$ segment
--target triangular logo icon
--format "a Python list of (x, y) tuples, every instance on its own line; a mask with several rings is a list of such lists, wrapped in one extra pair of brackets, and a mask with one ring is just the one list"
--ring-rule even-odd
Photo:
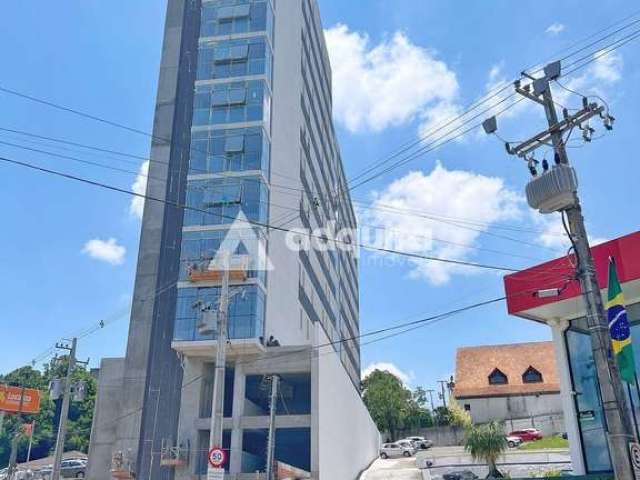
[(240, 211), (233, 222), (229, 227), (223, 240), (215, 256), (211, 261), (208, 270), (219, 270), (223, 269), (226, 261), (223, 255), (227, 254), (230, 256), (228, 260), (229, 268), (234, 270), (234, 263), (240, 262), (244, 262), (244, 268), (250, 271), (270, 271), (274, 268), (267, 255), (267, 244), (266, 237), (261, 235), (262, 229), (253, 225), (242, 211)]

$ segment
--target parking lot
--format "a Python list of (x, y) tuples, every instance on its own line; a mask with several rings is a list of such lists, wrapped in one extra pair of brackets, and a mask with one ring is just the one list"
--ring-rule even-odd
[(409, 458), (387, 459), (386, 460), (380, 459), (376, 460), (371, 466), (360, 478), (360, 480), (421, 480), (422, 476), (420, 471), (416, 466), (416, 457)]
[[(443, 474), (455, 471), (464, 470), (470, 470), (479, 477), (484, 478), (488, 472), (485, 465), (473, 462), (469, 454), (465, 452), (463, 447), (434, 447), (428, 451), (420, 452), (414, 457), (410, 458), (390, 459), (385, 460), (381, 459), (376, 460), (368, 470), (361, 476), (359, 480), (406, 480), (423, 479), (420, 466), (426, 466), (426, 460), (432, 461), (433, 465), (426, 469), (433, 479), (441, 479)], [(499, 460), (499, 467), (502, 472), (514, 478), (521, 477), (529, 477), (550, 471), (567, 470), (571, 468), (570, 456), (567, 450), (557, 449), (559, 450), (544, 450), (530, 451), (510, 450)], [(430, 478), (426, 474), (424, 478)]]

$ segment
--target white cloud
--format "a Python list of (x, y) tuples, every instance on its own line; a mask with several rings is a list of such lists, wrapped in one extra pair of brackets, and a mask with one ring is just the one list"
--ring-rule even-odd
[(126, 248), (123, 246), (118, 244), (116, 238), (109, 238), (108, 240), (94, 239), (87, 241), (81, 252), (93, 258), (114, 265), (119, 265), (123, 263), (126, 253)]
[[(144, 161), (141, 165), (136, 179), (132, 185), (132, 191), (137, 194), (141, 195), (145, 195), (146, 191), (149, 168), (149, 161)], [(139, 219), (142, 219), (144, 209), (145, 199), (135, 195), (131, 200), (129, 208), (130, 214)]]
[[(551, 214), (541, 214), (534, 210), (530, 210), (533, 224), (540, 232), (537, 240), (544, 246), (550, 248), (558, 250), (558, 254), (563, 254), (571, 247), (571, 243), (562, 224), (561, 216), (557, 213)], [(591, 247), (605, 242), (609, 240), (602, 237), (595, 237), (589, 234), (589, 240)]]
[[(485, 95), (477, 100), (484, 102), (474, 114), (487, 110), (480, 120), (494, 115), (498, 116), (499, 131), (502, 131), (504, 124), (504, 120), (518, 116), (526, 110), (532, 111), (537, 105), (532, 102), (524, 101), (513, 104), (518, 98), (513, 96), (514, 93), (512, 85), (513, 77), (508, 77), (505, 73), (505, 62), (503, 60), (492, 65), (487, 73), (487, 79), (485, 85)], [(481, 128), (476, 131), (476, 139), (488, 138)]]
[(621, 54), (617, 52), (607, 53), (606, 55), (604, 51), (598, 51), (594, 56), (594, 62), (591, 67), (591, 71), (597, 80), (600, 80), (610, 84), (618, 81), (621, 79), (624, 62)]
[(530, 210), (534, 226), (540, 231), (538, 238), (538, 240), (543, 246), (558, 250), (560, 252), (567, 249), (571, 246), (571, 243), (565, 232), (561, 219), (560, 214), (541, 214), (535, 210)]
[(560, 35), (558, 34), (562, 33), (565, 29), (565, 25), (561, 23), (556, 22), (552, 24), (544, 31), (549, 35), (554, 36)]
[(437, 59), (434, 52), (416, 45), (402, 32), (397, 32), (389, 39), (372, 46), (369, 37), (365, 34), (350, 31), (347, 25), (339, 24), (325, 32), (333, 73), (333, 108), (336, 119), (352, 132), (372, 131), (377, 132), (391, 126), (401, 125), (418, 117), (427, 125), (431, 125), (437, 119), (441, 122), (448, 119), (435, 117), (444, 112), (455, 112), (459, 88), (456, 76), (443, 61)]
[[(395, 181), (382, 192), (375, 194), (373, 204), (374, 209), (366, 212), (365, 222), (369, 220), (389, 231), (403, 232), (396, 245), (397, 249), (418, 254), (460, 260), (469, 259), (482, 231), (488, 230), (491, 224), (499, 221), (520, 218), (522, 199), (518, 194), (506, 188), (502, 179), (460, 170), (448, 170), (439, 163), (429, 174), (415, 171)], [(471, 274), (478, 271), (467, 267), (420, 259), (409, 259), (412, 277), (425, 279), (433, 285), (442, 285), (448, 282), (453, 273)], [(397, 209), (414, 211), (410, 215), (399, 213)], [(437, 218), (429, 214), (437, 211)], [(415, 211), (422, 212), (421, 216), (416, 216)]]
[[(621, 80), (624, 63), (622, 55), (617, 52), (613, 52), (605, 54), (603, 51), (595, 52), (592, 58), (593, 61), (584, 69), (581, 70), (581, 75), (558, 79), (564, 86), (583, 95), (597, 95), (605, 98), (610, 97), (613, 92), (612, 87)], [(554, 96), (559, 103), (571, 103), (575, 105), (580, 100), (575, 94), (559, 87), (554, 89)]]
[(392, 374), (398, 378), (406, 385), (410, 384), (413, 380), (416, 375), (412, 372), (406, 373), (394, 364), (389, 362), (378, 362), (369, 364), (361, 373), (361, 377), (364, 381), (365, 378), (376, 370), (384, 371), (388, 372)]

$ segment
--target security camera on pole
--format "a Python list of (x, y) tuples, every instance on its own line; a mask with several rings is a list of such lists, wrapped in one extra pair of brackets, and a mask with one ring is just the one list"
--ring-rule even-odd
[[(630, 480), (634, 478), (628, 446), (634, 439), (632, 425), (618, 368), (611, 352), (611, 339), (604, 307), (601, 297), (577, 191), (577, 176), (569, 161), (565, 146), (566, 142), (564, 135), (575, 129), (581, 129), (586, 142), (590, 141), (592, 130), (589, 125), (589, 119), (600, 116), (606, 129), (610, 131), (614, 120), (605, 107), (583, 98), (583, 108), (570, 115), (567, 109), (563, 109), (563, 119), (559, 120), (552, 94), (550, 83), (561, 76), (561, 62), (554, 62), (544, 67), (544, 76), (538, 78), (522, 72), (523, 79), (516, 81), (514, 85), (517, 93), (543, 106), (548, 122), (548, 128), (530, 139), (516, 145), (506, 141), (506, 149), (509, 154), (517, 156), (526, 161), (532, 177), (526, 188), (527, 199), (530, 206), (545, 214), (560, 211), (567, 219), (567, 228), (577, 262), (577, 275), (586, 307), (586, 317), (591, 337), (592, 351), (598, 377), (605, 419), (610, 453), (616, 480)], [(542, 172), (538, 171), (538, 162), (534, 156), (534, 150), (545, 146), (552, 146), (554, 153), (554, 164), (551, 168), (546, 158), (542, 163)], [(497, 129), (497, 120), (493, 116), (482, 123), (486, 133), (493, 134)]]

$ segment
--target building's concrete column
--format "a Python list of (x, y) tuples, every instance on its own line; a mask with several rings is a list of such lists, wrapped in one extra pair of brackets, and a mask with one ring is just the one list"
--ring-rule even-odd
[[(319, 478), (320, 464), (320, 447), (319, 443), (320, 431), (320, 414), (319, 410), (320, 396), (320, 365), (318, 349), (312, 349), (311, 368), (311, 473), (312, 478)], [(318, 345), (318, 329), (322, 327), (314, 323), (312, 333), (312, 345)]]
[(574, 474), (582, 475), (586, 474), (584, 462), (583, 450), (574, 398), (574, 393), (571, 379), (569, 359), (564, 334), (569, 325), (567, 320), (554, 319), (547, 322), (552, 330), (552, 336), (555, 352), (561, 391), (561, 399), (564, 417), (564, 423), (570, 445), (570, 449), (573, 471)]
[(183, 361), (183, 384), (180, 407), (178, 434), (178, 443), (183, 448), (190, 444), (190, 455), (188, 467), (182, 468), (177, 468), (175, 476), (176, 480), (186, 480), (192, 478), (192, 473), (198, 463), (199, 448), (198, 441), (198, 432), (195, 426), (196, 422), (199, 417), (202, 383), (202, 379), (204, 372), (204, 365), (201, 359), (185, 357)]
[(242, 365), (236, 364), (234, 376), (234, 388), (232, 412), (232, 422), (230, 462), (230, 474), (241, 473), (242, 465), (242, 431), (241, 422), (244, 411), (246, 380), (246, 375)]

